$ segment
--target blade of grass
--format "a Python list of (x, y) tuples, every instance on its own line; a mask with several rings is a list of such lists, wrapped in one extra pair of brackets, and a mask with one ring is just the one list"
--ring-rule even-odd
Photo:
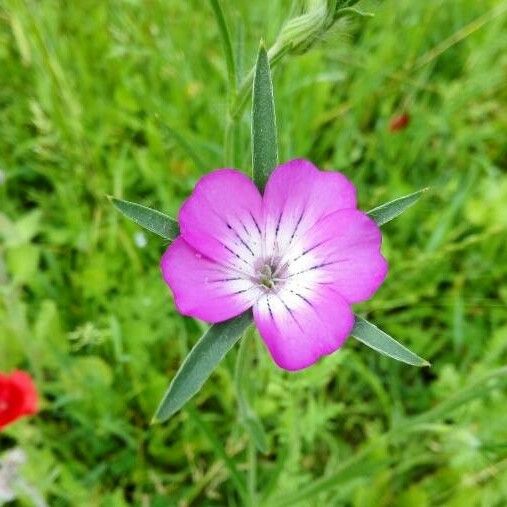
[(425, 249), (426, 253), (430, 253), (439, 249), (445, 241), (447, 236), (454, 230), (459, 212), (465, 204), (470, 193), (475, 190), (475, 182), (479, 173), (476, 167), (472, 167), (467, 173), (462, 176), (457, 190), (448, 203), (445, 210), (440, 214), (438, 223), (432, 232), (429, 238)]
[(236, 86), (236, 75), (235, 60), (229, 31), (223, 11), (219, 0), (209, 0), (210, 4), (215, 16), (219, 30), (225, 55), (227, 70), (229, 84), (231, 96), (235, 92)]
[(502, 367), (481, 378), (470, 386), (467, 386), (448, 399), (428, 411), (413, 417), (404, 419), (387, 432), (346, 460), (332, 473), (318, 479), (305, 486), (301, 487), (296, 491), (274, 499), (270, 504), (279, 507), (296, 505), (301, 502), (313, 499), (318, 495), (342, 486), (344, 482), (358, 476), (364, 477), (389, 464), (386, 460), (375, 461), (371, 453), (380, 445), (384, 445), (389, 442), (398, 440), (413, 431), (418, 425), (427, 423), (447, 417), (452, 411), (486, 394), (492, 390), (503, 388), (507, 382), (507, 367)]
[(242, 476), (239, 472), (234, 461), (226, 452), (223, 445), (220, 441), (216, 434), (210, 427), (206, 421), (200, 416), (197, 410), (190, 404), (186, 409), (192, 421), (202, 432), (210, 442), (217, 457), (223, 460), (230, 474), (232, 480), (238, 492), (244, 501), (248, 498), (248, 494), (245, 482)]
[[(305, 501), (315, 500), (317, 496), (342, 484), (359, 476), (364, 477), (386, 468), (390, 465), (390, 461), (385, 459), (380, 459), (370, 456), (371, 448), (367, 447), (356, 455), (344, 461), (333, 473), (319, 479), (301, 488), (297, 491), (291, 494), (287, 494), (283, 497), (276, 498), (270, 505), (274, 505), (277, 507), (286, 507), (295, 505)], [(381, 442), (376, 442), (377, 446)]]
[(495, 370), (457, 392), (452, 396), (437, 405), (433, 408), (423, 413), (410, 418), (407, 423), (403, 423), (403, 431), (408, 431), (419, 425), (424, 424), (447, 417), (449, 413), (476, 399), (484, 396), (494, 389), (503, 389), (507, 383), (507, 365)]

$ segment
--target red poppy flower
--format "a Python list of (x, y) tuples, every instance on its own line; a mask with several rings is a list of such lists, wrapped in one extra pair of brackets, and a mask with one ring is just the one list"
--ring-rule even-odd
[(20, 371), (15, 371), (10, 374), (4, 374), (0, 373), (0, 430), (9, 424), (24, 416), (33, 414), (37, 412), (38, 404), (38, 398), (36, 389), (32, 379), (27, 373)]
[(403, 130), (404, 129), (409, 125), (410, 121), (410, 116), (408, 113), (404, 113), (392, 117), (390, 120), (389, 124), (389, 128), (390, 132), (394, 132)]

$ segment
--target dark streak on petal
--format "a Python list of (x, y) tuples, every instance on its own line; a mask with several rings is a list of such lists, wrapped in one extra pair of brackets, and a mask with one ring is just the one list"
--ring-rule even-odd
[(279, 216), (277, 222), (277, 224), (275, 230), (275, 242), (277, 239), (278, 233), (280, 228), (281, 220), (283, 215), (283, 211), (282, 211)]
[(290, 238), (289, 245), (291, 244), (296, 234), (298, 228), (302, 220), (306, 208), (303, 208), (303, 209), (297, 222)]
[(254, 288), (252, 285), (251, 287), (233, 292), (232, 295), (236, 295), (244, 293), (252, 289), (253, 288)]
[(326, 243), (327, 240), (323, 240), (315, 245), (303, 251), (299, 256), (295, 257), (292, 261), (294, 262), (300, 259), (307, 254), (320, 246), (325, 243)]
[[(226, 263), (223, 263), (213, 260), (211, 261), (217, 265), (214, 267), (210, 267), (210, 270), (220, 274), (220, 275), (227, 276), (230, 274), (235, 274), (239, 275), (240, 279), (244, 279), (245, 273), (239, 268), (230, 262)], [(201, 254), (204, 259), (212, 260), (206, 256)], [(221, 242), (219, 243), (225, 247)]]
[(290, 278), (304, 273), (310, 271), (324, 267), (331, 265), (338, 264), (339, 264), (344, 261), (335, 261), (331, 262), (325, 262), (311, 267), (295, 273), (290, 274), (287, 278)]
[(248, 266), (250, 267), (250, 264), (236, 252), (229, 247), (223, 243), (222, 244), (224, 247), (226, 249), (231, 253), (237, 258), (243, 262)]
[(226, 222), (226, 225), (229, 230), (231, 230), (243, 245), (244, 246), (248, 249), (249, 253), (254, 257), (256, 256), (250, 247), (239, 234), (230, 224)]
[(291, 316), (301, 331), (303, 332), (303, 329), (301, 325), (295, 316), (292, 309), (288, 307), (288, 306), (283, 299), (279, 296), (278, 297), (283, 305)]
[(250, 211), (249, 213), (254, 223), (257, 230), (262, 237), (262, 235), (261, 230), (252, 212)]
[(230, 278), (225, 278), (208, 280), (208, 283), (229, 282), (232, 281), (237, 281), (244, 280), (244, 278), (236, 277), (232, 277)]
[(308, 304), (310, 307), (314, 308), (314, 306), (311, 301), (306, 298), (306, 297), (301, 294), (298, 293), (292, 289), (289, 289), (290, 293), (291, 292), (298, 297)]
[[(215, 216), (223, 222), (230, 228), (230, 227), (226, 220), (224, 220), (223, 216), (219, 213), (212, 207), (211, 206), (211, 211), (213, 212)], [(224, 247), (249, 266), (250, 266), (247, 261), (246, 261), (242, 258), (235, 252), (223, 243), (221, 241), (221, 243)], [(260, 233), (260, 230), (251, 212), (249, 212), (252, 217), (252, 219), (254, 219), (254, 223), (255, 223)]]
[(247, 235), (247, 236), (251, 237), (251, 233), (250, 232), (246, 226), (241, 219), (238, 218), (238, 220), (242, 226), (243, 228), (243, 229)]
[(268, 309), (271, 319), (272, 319), (274, 323), (275, 321), (271, 307), (269, 300), (269, 297), (267, 297), (266, 300)]

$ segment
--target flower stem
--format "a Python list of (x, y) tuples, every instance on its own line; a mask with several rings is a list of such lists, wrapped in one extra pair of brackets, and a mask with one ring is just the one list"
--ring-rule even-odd
[(222, 42), (225, 58), (227, 70), (228, 90), (228, 116), (226, 122), (224, 138), (224, 165), (234, 168), (237, 155), (236, 151), (237, 141), (237, 118), (232, 118), (230, 113), (232, 106), (236, 99), (237, 93), (238, 72), (233, 48), (230, 33), (223, 10), (221, 5), (220, 0), (208, 0), (213, 11), (219, 31)]
[(255, 337), (255, 328), (252, 327), (247, 330), (245, 337), (241, 340), (237, 356), (234, 379), (238, 404), (238, 408), (240, 420), (248, 434), (249, 438), (247, 451), (248, 455), (247, 489), (251, 507), (258, 505), (257, 500), (257, 451), (258, 447), (262, 452), (267, 452), (267, 441), (264, 430), (255, 414), (250, 407), (247, 398), (244, 387), (245, 383), (245, 373), (250, 366), (249, 355), (249, 346)]
[(247, 353), (248, 339), (252, 332), (253, 328), (249, 328), (240, 342), (236, 360), (234, 379), (240, 417), (248, 413), (248, 405), (243, 388), (244, 373), (247, 365)]
[[(350, 7), (359, 0), (315, 0), (306, 11), (297, 16), (289, 18), (282, 27), (274, 43), (267, 52), (271, 70), (287, 53), (302, 54), (310, 50), (334, 24), (338, 19), (349, 14), (362, 16), (368, 15)], [(230, 110), (231, 117), (235, 119), (239, 118), (243, 112), (250, 96), (255, 70), (255, 65), (240, 83)]]

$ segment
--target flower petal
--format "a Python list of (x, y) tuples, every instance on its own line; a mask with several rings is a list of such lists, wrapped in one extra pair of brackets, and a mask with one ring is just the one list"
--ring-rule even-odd
[(186, 201), (179, 212), (179, 219), (181, 234), (185, 241), (202, 254), (216, 261), (251, 275), (253, 271), (253, 261), (261, 252), (261, 236), (260, 229), (262, 198), (252, 181), (245, 175), (233, 169), (220, 169), (207, 174), (199, 180), (191, 196)]
[(263, 199), (263, 222), (265, 229), (265, 238), (267, 251), (276, 255), (285, 251), (289, 246), (295, 237), (302, 235), (320, 219), (329, 214), (342, 209), (356, 208), (356, 193), (354, 185), (341, 173), (320, 171), (309, 161), (298, 159), (279, 165), (273, 172), (267, 184)]
[(23, 371), (15, 370), (10, 377), (12, 383), (19, 391), (23, 393), (23, 407), (22, 409), (23, 415), (34, 415), (38, 410), (38, 396), (34, 382), (30, 376), (30, 375)]
[(354, 317), (348, 302), (330, 286), (323, 285), (312, 288), (296, 289), (291, 292), (288, 288), (284, 288), (277, 294), (266, 294), (258, 300), (254, 307), (254, 317), (256, 325), (273, 358), (277, 365), (284, 369), (293, 371), (305, 368), (316, 362), (320, 357), (330, 354), (335, 351), (342, 345), (352, 329), (354, 324)]
[(251, 307), (256, 298), (260, 295), (259, 290), (247, 279), (243, 278), (236, 272), (204, 256), (187, 243), (182, 237), (178, 237), (167, 249), (161, 260), (161, 269), (165, 281), (172, 290), (178, 311), (184, 315), (191, 316), (212, 323), (220, 322), (238, 315)]
[(376, 223), (363, 212), (356, 210), (341, 210), (322, 219), (311, 229), (292, 251), (288, 264), (288, 276), (310, 284), (317, 283), (331, 284), (350, 304), (368, 300), (385, 280), (388, 268), (387, 262), (381, 254), (380, 249), (382, 239), (380, 230)]
[(0, 373), (0, 429), (15, 421), (21, 417), (33, 414), (37, 412), (37, 395), (36, 388), (30, 376), (24, 372), (18, 371), (14, 371), (13, 373), (5, 375)]

